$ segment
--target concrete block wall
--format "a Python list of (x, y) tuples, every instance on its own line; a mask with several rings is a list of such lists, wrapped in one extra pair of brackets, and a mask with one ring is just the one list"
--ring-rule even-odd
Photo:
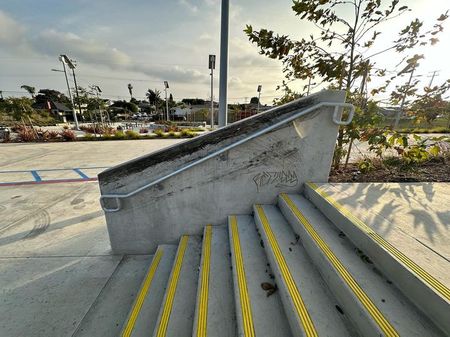
[[(122, 201), (121, 211), (105, 213), (112, 247), (115, 253), (154, 253), (158, 244), (176, 242), (182, 234), (200, 234), (206, 224), (225, 224), (229, 214), (250, 214), (254, 203), (274, 203), (279, 192), (299, 192), (304, 181), (327, 182), (338, 129), (332, 118), (334, 108), (323, 107), (206, 161)], [(245, 137), (321, 102), (344, 102), (345, 92), (323, 91), (230, 125), (224, 128), (109, 169), (99, 174), (101, 194), (127, 193)]]

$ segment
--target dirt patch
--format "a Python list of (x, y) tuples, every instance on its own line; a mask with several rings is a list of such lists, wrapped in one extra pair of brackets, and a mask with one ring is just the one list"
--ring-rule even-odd
[(406, 170), (400, 167), (387, 167), (379, 165), (369, 172), (363, 173), (360, 171), (357, 164), (349, 164), (346, 169), (342, 168), (338, 170), (332, 170), (329, 179), (330, 182), (409, 182), (450, 182), (450, 161), (447, 159), (437, 159)]

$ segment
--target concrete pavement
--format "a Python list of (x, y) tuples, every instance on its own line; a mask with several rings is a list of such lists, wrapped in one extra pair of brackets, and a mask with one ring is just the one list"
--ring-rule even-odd
[[(97, 181), (60, 182), (50, 183), (44, 182), (76, 177), (73, 167), (108, 167), (176, 143), (181, 140), (138, 140), (128, 141), (21, 144), (0, 144), (0, 182), (21, 182), (33, 180), (32, 171), (38, 171), (44, 183), (33, 185), (0, 185), (0, 318), (0, 336), (92, 336), (94, 331), (99, 336), (113, 336), (119, 332), (151, 259), (149, 255), (133, 256), (112, 255), (103, 213), (99, 205), (99, 190)], [(90, 177), (95, 177), (99, 169), (85, 169), (84, 173)]]

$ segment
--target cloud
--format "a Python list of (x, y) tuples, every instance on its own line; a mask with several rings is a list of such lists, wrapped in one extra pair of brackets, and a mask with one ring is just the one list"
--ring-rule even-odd
[(9, 52), (18, 53), (24, 53), (26, 52), (31, 53), (31, 50), (26, 38), (25, 34), (26, 30), (25, 27), (20, 24), (6, 13), (0, 10), (0, 46), (6, 46)]
[(104, 43), (94, 40), (86, 40), (75, 34), (68, 32), (60, 32), (53, 29), (44, 30), (44, 31), (31, 41), (31, 42), (35, 50), (46, 55), (55, 56), (62, 54), (67, 54), (77, 59), (77, 61), (82, 62), (107, 65), (112, 68), (129, 66), (132, 63), (131, 58), (125, 53)]
[(198, 11), (198, 7), (192, 3), (187, 0), (179, 0), (179, 3), (184, 6), (188, 9), (193, 13), (197, 13)]

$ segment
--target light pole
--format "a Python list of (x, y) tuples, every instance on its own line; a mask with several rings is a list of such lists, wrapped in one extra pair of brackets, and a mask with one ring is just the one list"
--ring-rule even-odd
[(76, 114), (75, 107), (73, 100), (72, 94), (71, 92), (67, 74), (65, 63), (62, 57), (60, 55), (59, 60), (63, 66), (63, 71), (55, 69), (50, 69), (53, 71), (60, 72), (64, 72), (66, 82), (68, 90), (69, 97), (72, 107), (73, 116), (75, 124), (76, 129), (79, 130), (79, 126), (78, 119)]
[(75, 88), (78, 104), (79, 111), (80, 115), (82, 114), (81, 105), (79, 97), (78, 87), (77, 85), (75, 73), (74, 68), (75, 70), (75, 64), (69, 58), (67, 55), (60, 55), (60, 56), (65, 70), (65, 63), (72, 71), (72, 76), (73, 74)]
[(164, 81), (165, 91), (166, 108), (166, 117), (167, 121), (170, 121), (169, 114), (168, 98), (167, 93), (167, 89), (169, 89), (169, 86), (168, 81)]
[(219, 101), (219, 127), (223, 127), (227, 125), (227, 95), (228, 73), (228, 46), (229, 24), (229, 0), (222, 0), (221, 19), (221, 34), (220, 57), (220, 78)]
[(211, 115), (211, 129), (215, 128), (214, 127), (214, 103), (213, 96), (214, 98), (213, 79), (213, 74), (215, 67), (216, 55), (209, 55), (209, 68), (211, 71)]
[(261, 112), (260, 111), (260, 100), (262, 88), (262, 85), (258, 85), (257, 91), (258, 93), (258, 100), (257, 113)]
[(98, 108), (102, 125), (104, 124), (104, 120), (103, 115), (101, 109), (100, 99), (99, 97), (102, 92), (102, 91), (98, 85), (92, 85), (91, 88), (95, 93), (97, 98)]

